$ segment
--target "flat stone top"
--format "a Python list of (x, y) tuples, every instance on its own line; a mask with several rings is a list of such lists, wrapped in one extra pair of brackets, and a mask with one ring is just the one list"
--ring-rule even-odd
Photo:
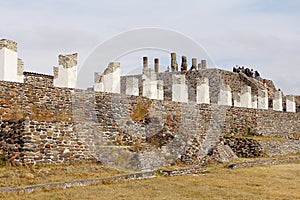
[(1, 39), (0, 42), (0, 49), (6, 48), (11, 50), (15, 52), (17, 52), (17, 43), (11, 40), (3, 39)]

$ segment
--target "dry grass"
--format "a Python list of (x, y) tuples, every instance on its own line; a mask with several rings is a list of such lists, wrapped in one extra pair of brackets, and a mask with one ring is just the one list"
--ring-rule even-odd
[(0, 198), (7, 199), (98, 199), (112, 199), (116, 200), (121, 199), (200, 199), (300, 199), (300, 162), (296, 163), (238, 169), (226, 169), (220, 165), (216, 165), (209, 167), (210, 173), (202, 174), (195, 176), (161, 177), (151, 179), (129, 182), (125, 181), (84, 187), (38, 191), (28, 194), (0, 194)]
[(30, 185), (34, 185), (55, 182), (59, 182), (77, 180), (102, 178), (120, 174), (125, 172), (120, 171), (95, 163), (87, 163), (83, 164), (57, 165), (52, 165), (20, 167), (10, 167), (8, 166), (0, 168), (0, 188), (11, 187), (18, 187)]

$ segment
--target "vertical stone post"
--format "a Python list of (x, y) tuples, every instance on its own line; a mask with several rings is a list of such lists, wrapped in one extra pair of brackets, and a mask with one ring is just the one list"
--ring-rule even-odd
[(286, 111), (289, 112), (296, 112), (296, 108), (295, 97), (292, 95), (287, 95), (286, 98)]
[(229, 85), (222, 84), (220, 88), (220, 91), (218, 101), (218, 105), (221, 105), (232, 106), (232, 96), (231, 89)]
[(139, 96), (138, 78), (132, 76), (128, 76), (127, 78), (126, 76), (126, 89), (125, 94), (130, 95)]
[(201, 65), (203, 70), (205, 70), (207, 67), (207, 61), (205, 60), (201, 60)]
[(268, 110), (268, 91), (266, 90), (258, 90), (258, 109), (263, 109)]
[(148, 68), (148, 57), (143, 57), (143, 70), (147, 70)]
[(252, 108), (257, 109), (258, 108), (257, 95), (252, 95)]
[(241, 107), (241, 94), (237, 92), (235, 92), (233, 93), (234, 107)]
[(172, 52), (174, 53), (171, 53), (171, 67), (174, 67), (175, 71), (178, 71), (178, 66), (176, 58), (176, 53)]
[(160, 59), (156, 58), (154, 60), (155, 66), (154, 64), (155, 72), (158, 73), (159, 73), (159, 60)]
[(191, 69), (193, 70), (197, 70), (197, 58), (192, 58), (192, 65)]
[(283, 111), (282, 100), (282, 93), (281, 91), (277, 91), (274, 93), (273, 104), (273, 110), (278, 111)]
[(21, 65), (18, 65), (18, 60), (17, 43), (11, 40), (3, 39), (1, 39), (0, 42), (0, 80), (6, 81), (17, 82), (23, 82), (23, 69), (20, 68)]
[(157, 83), (157, 94), (158, 92), (157, 97), (158, 100), (163, 100), (164, 98), (164, 94), (163, 81), (162, 80), (158, 80)]
[(187, 60), (186, 56), (182, 56), (181, 70), (182, 71), (187, 71)]
[(58, 58), (58, 62), (59, 66), (53, 68), (54, 74), (54, 78), (53, 83), (54, 87), (63, 87), (74, 88), (76, 87), (77, 77), (77, 60), (78, 54), (76, 53), (72, 54), (66, 55), (59, 55)]
[(185, 75), (179, 75), (173, 74), (172, 77), (173, 84), (172, 87), (172, 101), (179, 102), (183, 102), (187, 103), (188, 101), (188, 87), (185, 82)]
[(209, 88), (209, 81), (207, 77), (203, 77), (203, 78), (197, 80), (197, 87), (196, 91), (197, 95), (197, 104), (208, 104), (210, 103)]
[(252, 103), (251, 88), (250, 86), (243, 86), (241, 89), (241, 107), (250, 108), (252, 107)]

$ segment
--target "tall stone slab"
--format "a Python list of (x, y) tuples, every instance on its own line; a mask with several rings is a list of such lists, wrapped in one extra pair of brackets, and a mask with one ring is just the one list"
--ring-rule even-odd
[(157, 74), (153, 69), (149, 68), (143, 70), (142, 81), (143, 88), (142, 93), (143, 96), (151, 99), (163, 99), (163, 97), (161, 98), (161, 88), (162, 82), (158, 81), (157, 78)]
[(218, 98), (218, 105), (221, 105), (232, 106), (232, 96), (231, 89), (229, 85), (222, 84), (220, 87), (220, 90)]
[(158, 100), (163, 100), (164, 99), (164, 95), (163, 82), (162, 80), (158, 80), (157, 83), (157, 94), (158, 92), (157, 97)]
[(23, 72), (23, 63), (21, 63), (18, 60), (17, 43), (11, 40), (3, 39), (1, 39), (0, 42), (0, 80), (7, 81), (24, 83)]
[(257, 109), (258, 108), (257, 95), (253, 95), (252, 93), (252, 108)]
[(250, 86), (243, 86), (241, 89), (241, 107), (250, 108), (252, 108), (252, 103), (251, 88)]
[(186, 84), (185, 75), (175, 74), (173, 74), (172, 77), (172, 83), (173, 81), (172, 88), (172, 101), (178, 102), (182, 102), (187, 103), (188, 101), (188, 86)]
[(277, 91), (274, 93), (273, 104), (273, 110), (278, 111), (283, 111), (282, 100), (282, 93), (281, 91)]
[(126, 91), (125, 89), (125, 94), (129, 95), (138, 96), (139, 96), (139, 89), (138, 82), (138, 78), (131, 76), (127, 77), (126, 78), (125, 84)]
[(74, 88), (76, 87), (77, 77), (77, 68), (78, 68), (77, 64), (77, 60), (78, 54), (76, 53), (72, 54), (66, 55), (59, 55), (58, 58), (58, 67), (54, 67), (53, 70), (54, 74), (54, 78), (53, 83), (54, 87), (61, 87)]
[(197, 87), (196, 91), (197, 95), (197, 104), (208, 104), (210, 103), (209, 88), (209, 81), (207, 77), (203, 77), (205, 78), (198, 79), (197, 82)]
[(120, 67), (120, 63), (118, 62), (111, 62), (102, 74), (97, 72), (95, 73), (94, 78), (95, 78), (94, 83), (94, 91), (104, 92), (113, 93), (120, 93), (120, 76), (121, 72)]
[(207, 68), (207, 61), (205, 60), (201, 60), (201, 64), (202, 70), (208, 69)]
[(268, 110), (268, 91), (266, 90), (258, 90), (258, 109), (261, 109)]
[(233, 95), (234, 107), (241, 107), (241, 94), (237, 92), (234, 92)]
[(295, 97), (292, 95), (287, 95), (286, 98), (286, 111), (289, 112), (296, 112), (296, 108)]

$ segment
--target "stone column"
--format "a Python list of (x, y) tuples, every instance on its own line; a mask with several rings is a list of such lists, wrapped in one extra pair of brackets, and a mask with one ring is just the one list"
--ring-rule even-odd
[(187, 71), (187, 60), (186, 56), (182, 56), (181, 70), (182, 71)]
[(257, 95), (252, 95), (252, 108), (257, 109), (258, 108)]
[(218, 101), (218, 105), (221, 105), (232, 106), (232, 96), (231, 89), (229, 85), (222, 84), (220, 87), (220, 91)]
[(283, 111), (282, 100), (282, 93), (281, 91), (277, 91), (274, 93), (273, 104), (273, 110), (278, 111)]
[(171, 67), (174, 67), (175, 71), (178, 71), (178, 66), (176, 58), (176, 53), (171, 53)]
[(188, 87), (185, 82), (185, 75), (179, 75), (173, 74), (172, 77), (173, 84), (172, 87), (172, 101), (180, 102), (184, 102), (187, 103), (188, 101)]
[(126, 88), (125, 94), (130, 95), (139, 96), (138, 78), (132, 76), (128, 76), (127, 78), (126, 76), (126, 84), (125, 88)]
[(208, 104), (210, 103), (209, 88), (209, 81), (207, 77), (203, 77), (203, 78), (197, 80), (197, 87), (196, 91), (197, 95), (197, 104)]
[(286, 111), (289, 112), (296, 112), (296, 108), (295, 97), (292, 95), (287, 95), (286, 98)]
[(197, 58), (192, 58), (192, 64), (191, 69), (193, 70), (197, 70)]
[(148, 68), (148, 57), (143, 57), (143, 70), (147, 70)]
[[(93, 85), (94, 91), (100, 92), (104, 92), (105, 91), (104, 86), (103, 77), (105, 77), (101, 74), (103, 73), (95, 72), (94, 73), (94, 87)], [(57, 73), (55, 71), (59, 72), (58, 71), (57, 69), (54, 69), (54, 77), (55, 77)]]
[(157, 83), (157, 94), (158, 92), (157, 97), (158, 100), (163, 100), (164, 98), (164, 94), (163, 81), (162, 80), (158, 80)]
[(268, 110), (268, 91), (266, 90), (258, 90), (258, 109), (263, 109)]
[(205, 60), (201, 60), (201, 65), (203, 70), (205, 70), (207, 67), (207, 61)]
[(53, 68), (54, 74), (54, 78), (53, 83), (54, 87), (63, 87), (74, 88), (76, 87), (77, 77), (77, 67), (78, 69), (77, 62), (78, 54), (76, 53), (72, 54), (66, 55), (59, 55), (58, 58), (58, 62), (59, 66)]
[(23, 68), (22, 71), (18, 64), (18, 60), (17, 43), (11, 40), (3, 39), (1, 39), (0, 42), (0, 80), (7, 81), (15, 82), (19, 82), (23, 83), (24, 82), (23, 73)]
[[(101, 75), (99, 74), (101, 73), (95, 73), (95, 77), (94, 90), (97, 91), (112, 93), (120, 93), (120, 76), (121, 72), (120, 67), (120, 63), (118, 62), (111, 62)], [(101, 78), (97, 78), (96, 75), (99, 77)]]
[(156, 74), (157, 73), (159, 73), (159, 59), (157, 58), (154, 59), (155, 66), (154, 66)]
[(252, 107), (252, 102), (251, 91), (251, 87), (249, 86), (243, 86), (241, 89), (241, 107), (250, 108)]
[(235, 92), (233, 93), (234, 107), (241, 107), (241, 94), (237, 92)]

